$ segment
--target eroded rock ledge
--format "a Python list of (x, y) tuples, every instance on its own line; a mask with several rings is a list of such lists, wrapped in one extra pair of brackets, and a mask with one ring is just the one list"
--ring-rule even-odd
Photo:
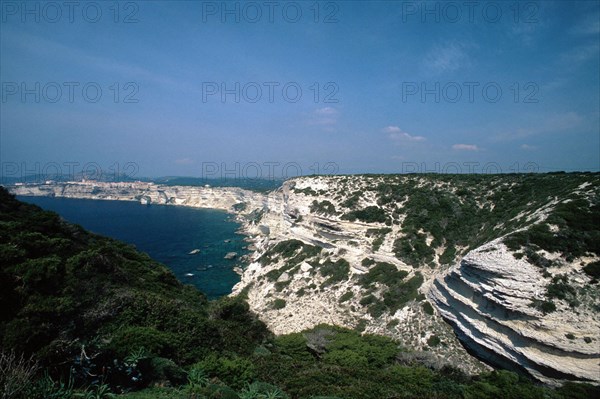
[[(522, 368), (541, 381), (553, 383), (557, 380), (583, 380), (599, 382), (600, 377), (600, 349), (597, 344), (600, 322), (596, 312), (583, 306), (576, 311), (565, 305), (547, 315), (530, 306), (532, 299), (542, 300), (545, 280), (540, 269), (523, 260), (517, 260), (500, 240), (496, 240), (471, 252), (445, 274), (436, 278), (428, 295), (440, 312), (455, 328), (464, 343), (479, 356), (494, 364), (515, 369)], [(595, 340), (595, 344), (587, 343), (586, 338)]]

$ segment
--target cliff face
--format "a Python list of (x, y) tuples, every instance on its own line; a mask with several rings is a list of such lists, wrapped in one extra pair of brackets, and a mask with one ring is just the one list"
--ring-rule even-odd
[[(598, 176), (548, 176), (522, 180), (502, 177), (484, 177), (476, 189), (469, 180), (448, 181), (430, 177), (402, 177), (355, 176), (302, 178), (286, 182), (280, 190), (269, 195), (267, 210), (257, 224), (249, 225), (248, 232), (256, 236), (257, 252), (234, 292), (246, 291), (251, 306), (275, 333), (295, 332), (323, 323), (336, 324), (394, 337), (406, 346), (427, 350), (435, 364), (452, 363), (470, 372), (485, 368), (466, 351), (491, 364), (524, 371), (541, 381), (553, 384), (568, 380), (600, 382), (600, 288), (597, 280), (582, 269), (598, 261), (600, 253), (589, 241), (598, 236)], [(544, 245), (509, 249), (503, 240), (547, 228), (552, 249), (545, 249)], [(566, 207), (580, 202), (584, 218), (589, 217), (596, 230), (573, 231)], [(331, 276), (330, 264), (336, 265), (342, 276)], [(568, 248), (579, 245), (586, 247), (572, 254)], [(302, 243), (282, 248), (281, 243), (293, 243), (297, 240)], [(406, 192), (390, 199), (390, 192)]]
[(426, 359), (434, 368), (448, 363), (473, 373), (489, 367), (476, 358), (491, 364), (525, 371), (541, 381), (552, 383), (568, 380), (600, 382), (600, 287), (598, 283), (600, 177), (596, 175), (562, 175), (446, 176), (431, 175), (302, 177), (285, 182), (282, 187), (266, 196), (233, 188), (161, 187), (156, 185), (128, 187), (113, 183), (91, 187), (20, 187), (12, 191), (24, 195), (58, 195), (91, 198), (129, 199), (145, 202), (219, 208), (237, 213), (256, 250), (233, 293), (244, 293), (252, 310), (277, 334), (298, 332), (324, 322), (393, 337), (405, 346), (426, 351)]
[(68, 182), (66, 183), (40, 184), (31, 184), (9, 187), (12, 194), (27, 196), (51, 196), (72, 198), (136, 201), (145, 204), (177, 205), (194, 207), (219, 209), (234, 212), (234, 205), (242, 203), (246, 204), (243, 208), (239, 208), (235, 211), (245, 215), (253, 209), (262, 207), (263, 196), (250, 191), (234, 187), (223, 187), (170, 186), (139, 182)]
[[(582, 274), (579, 265), (560, 268), (570, 276), (571, 286), (578, 290), (581, 303), (574, 307), (562, 302), (555, 311), (547, 314), (530, 306), (532, 302), (544, 300), (544, 295), (548, 282), (539, 268), (522, 259), (515, 259), (512, 252), (498, 239), (471, 252), (457, 265), (435, 279), (428, 295), (443, 317), (450, 322), (465, 345), (482, 358), (510, 368), (521, 367), (539, 380), (550, 383), (562, 379), (600, 381), (600, 349), (598, 343), (600, 328), (597, 301), (591, 298), (586, 298), (589, 282)], [(598, 290), (596, 285), (592, 295), (597, 295)]]

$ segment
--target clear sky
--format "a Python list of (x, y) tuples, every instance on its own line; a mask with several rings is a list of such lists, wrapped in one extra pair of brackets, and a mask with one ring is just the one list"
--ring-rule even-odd
[(410, 1), (262, 2), (143, 1), (121, 2), (27, 2), (2, 0), (1, 4), (0, 71), (2, 84), (0, 153), (3, 175), (33, 172), (60, 166), (64, 173), (93, 162), (109, 173), (117, 167), (137, 176), (232, 174), (255, 176), (294, 174), (298, 166), (303, 174), (328, 173), (435, 171), (464, 172), (582, 170), (598, 171), (600, 162), (600, 3), (596, 1), (498, 1), (416, 2)]

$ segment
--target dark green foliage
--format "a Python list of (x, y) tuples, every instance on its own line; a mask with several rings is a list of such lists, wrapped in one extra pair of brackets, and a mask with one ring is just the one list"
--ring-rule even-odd
[(283, 309), (286, 305), (286, 301), (282, 299), (275, 299), (272, 305), (273, 309), (278, 309), (276, 310)]
[(553, 312), (556, 310), (556, 305), (550, 300), (543, 300), (545, 301), (537, 300), (533, 300), (530, 306), (534, 307), (546, 314)]
[[(319, 254), (322, 249), (319, 247), (305, 244), (301, 241), (293, 239), (280, 242), (263, 254), (259, 260), (263, 266), (277, 261), (280, 255), (283, 259), (287, 259), (285, 265), (277, 269), (270, 270), (266, 275), (269, 281), (275, 281), (285, 272), (289, 272), (293, 274), (299, 264), (304, 261), (313, 258)], [(280, 289), (287, 285), (287, 284), (280, 284), (279, 289)]]
[(425, 235), (421, 233), (413, 233), (395, 240), (394, 245), (394, 252), (397, 258), (410, 265), (417, 267), (425, 263), (431, 262), (435, 254), (434, 249), (427, 245)]
[(209, 377), (217, 377), (222, 382), (234, 389), (241, 389), (247, 384), (253, 381), (256, 377), (256, 373), (254, 365), (249, 359), (241, 357), (235, 355), (231, 356), (219, 356), (215, 354), (211, 354), (193, 366), (203, 370), (207, 373)]
[(341, 303), (345, 302), (349, 300), (353, 297), (353, 293), (352, 291), (348, 291), (341, 296), (340, 297), (338, 301), (340, 303)]
[(543, 301), (541, 304), (541, 309), (546, 315), (546, 313), (550, 313), (556, 310), (556, 307), (554, 303), (550, 301)]
[(372, 244), (372, 251), (374, 252), (378, 251), (382, 244), (383, 244), (385, 237), (388, 233), (392, 231), (392, 229), (388, 228), (382, 228), (380, 229), (368, 229), (366, 235), (370, 237), (373, 236), (375, 237)]
[(429, 315), (433, 315), (434, 313), (434, 311), (432, 305), (428, 302), (424, 302), (422, 306), (425, 313)]
[(342, 216), (342, 219), (353, 221), (358, 220), (369, 223), (373, 223), (377, 222), (382, 223), (387, 220), (387, 216), (385, 210), (377, 206), (370, 206), (363, 209), (349, 212)]
[(370, 293), (374, 288), (374, 283), (379, 283), (384, 285), (383, 296), (383, 300), (379, 301), (371, 294), (364, 297), (360, 300), (360, 304), (364, 306), (369, 306), (369, 313), (374, 317), (380, 317), (386, 310), (392, 314), (397, 310), (401, 308), (408, 302), (418, 298), (418, 289), (424, 281), (422, 275), (418, 273), (406, 282), (404, 280), (408, 273), (397, 269), (394, 265), (384, 262), (378, 262), (375, 266), (370, 269), (368, 273), (364, 274), (359, 281), (362, 287), (366, 289)]
[(418, 298), (418, 289), (422, 284), (424, 280), (422, 275), (420, 273), (416, 273), (412, 278), (407, 281), (390, 286), (388, 290), (383, 295), (383, 299), (386, 306), (390, 313), (394, 313), (410, 301)]
[(309, 196), (318, 196), (319, 194), (310, 187), (305, 187), (307, 188), (301, 189), (294, 188), (294, 193), (299, 194), (303, 194)]
[(364, 266), (369, 266), (374, 264), (377, 262), (374, 259), (370, 258), (365, 258), (361, 261), (361, 265)]
[(557, 389), (556, 393), (561, 396), (565, 399), (583, 399), (596, 398), (600, 397), (600, 387), (589, 384), (566, 382), (563, 386)]
[(319, 269), (321, 273), (324, 277), (328, 277), (321, 286), (327, 286), (347, 279), (350, 270), (350, 266), (349, 262), (342, 258), (341, 258), (336, 261), (337, 262), (333, 262), (327, 258), (327, 261), (320, 265)]
[(284, 258), (289, 258), (294, 255), (296, 251), (300, 249), (304, 246), (304, 242), (297, 240), (293, 239), (291, 240), (283, 241), (277, 244), (264, 253), (260, 260), (262, 265), (270, 263), (280, 255)]
[(600, 279), (600, 261), (596, 261), (588, 264), (584, 267), (583, 266), (583, 271), (591, 277), (596, 280)]
[(331, 202), (326, 200), (319, 202), (315, 200), (314, 200), (311, 206), (310, 207), (310, 211), (314, 213), (322, 213), (328, 215), (334, 215), (337, 213), (335, 207)]
[(456, 255), (456, 250), (455, 246), (451, 243), (448, 243), (445, 250), (439, 258), (440, 265), (441, 264), (448, 264), (452, 263), (455, 259)]
[(547, 287), (547, 294), (546, 294), (548, 298), (567, 299), (568, 297), (576, 295), (575, 289), (569, 285), (568, 278), (566, 275), (558, 275), (553, 277), (551, 283)]
[(427, 343), (430, 347), (434, 347), (439, 345), (441, 341), (440, 338), (435, 335), (433, 335), (428, 338)]
[(362, 298), (359, 302), (360, 304), (364, 306), (374, 303), (377, 299), (371, 294)]
[[(452, 262), (466, 251), (529, 224), (525, 217), (516, 217), (522, 212), (528, 213), (545, 205), (555, 198), (571, 198), (571, 202), (561, 203), (551, 214), (547, 222), (559, 226), (559, 233), (549, 237), (545, 227), (534, 227), (533, 233), (546, 247), (563, 251), (564, 256), (570, 259), (586, 252), (596, 253), (600, 240), (598, 228), (600, 224), (597, 196), (587, 200), (572, 194), (583, 182), (594, 187), (600, 186), (598, 174), (573, 173), (564, 174), (456, 175), (372, 176), (377, 182), (372, 190), (378, 197), (378, 205), (385, 209), (386, 214), (397, 218), (400, 213), (405, 216), (401, 226), (404, 236), (395, 240), (394, 251), (398, 258), (413, 266), (431, 263), (435, 255), (434, 248), (444, 248), (438, 262), (445, 264)], [(548, 261), (541, 258), (536, 260), (541, 267), (548, 266)], [(457, 246), (467, 247), (456, 253)], [(431, 238), (430, 245), (426, 240), (427, 236)], [(402, 201), (402, 209), (397, 207)]]
[[(119, 368), (113, 369), (115, 362), (120, 365), (126, 357), (143, 347), (154, 356), (160, 356), (181, 365), (192, 363), (212, 352), (232, 351), (241, 354), (252, 353), (254, 347), (268, 335), (266, 327), (248, 312), (248, 305), (243, 301), (228, 297), (210, 304), (194, 287), (182, 285), (167, 268), (125, 244), (85, 232), (81, 228), (65, 223), (54, 213), (41, 211), (38, 207), (18, 202), (4, 190), (0, 188), (0, 252), (9, 254), (0, 266), (0, 296), (2, 316), (0, 320), (0, 346), (22, 352), (35, 354), (41, 365), (57, 378), (66, 378), (84, 346), (88, 355), (94, 357), (94, 361), (86, 366), (90, 374), (98, 374), (107, 381), (122, 384)], [(76, 374), (77, 383), (84, 383), (89, 374)]]
[[(585, 199), (576, 196), (567, 202), (560, 202), (548, 217), (545, 223), (534, 225), (526, 230), (508, 236), (504, 241), (508, 247), (514, 250), (524, 247), (533, 249), (540, 248), (550, 252), (559, 252), (568, 262), (577, 257), (583, 256), (589, 253), (600, 255), (600, 208), (599, 204), (591, 204)], [(551, 232), (549, 224), (557, 226), (558, 232)]]
[(472, 398), (493, 399), (497, 398), (514, 399), (528, 398), (543, 399), (546, 393), (518, 375), (507, 371), (494, 371), (490, 373), (482, 375), (471, 383), (466, 389), (467, 397)]
[(168, 382), (173, 386), (178, 386), (187, 382), (187, 373), (180, 367), (171, 360), (159, 357), (152, 357), (148, 363), (148, 368), (142, 371), (142, 376), (150, 381), (157, 381), (163, 383)]
[(243, 211), (247, 208), (247, 204), (242, 202), (240, 203), (238, 203), (234, 204), (232, 208), (236, 211), (239, 212)]
[(367, 288), (376, 282), (390, 286), (395, 286), (409, 274), (406, 271), (398, 270), (395, 265), (385, 262), (378, 262), (375, 266), (370, 269), (369, 272), (361, 276), (360, 281), (361, 286)]
[(359, 201), (362, 194), (359, 190), (348, 197), (342, 204), (344, 207), (352, 209), (353, 208), (357, 205)]
[(124, 359), (130, 354), (142, 348), (150, 354), (156, 356), (169, 357), (173, 357), (175, 351), (176, 335), (171, 333), (160, 331), (152, 327), (128, 327), (117, 331), (112, 337), (109, 348), (113, 350), (115, 354), (118, 358)]

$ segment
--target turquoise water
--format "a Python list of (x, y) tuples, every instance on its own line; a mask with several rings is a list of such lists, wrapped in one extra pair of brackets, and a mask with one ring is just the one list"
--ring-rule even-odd
[[(70, 222), (78, 224), (95, 233), (114, 238), (135, 245), (137, 249), (147, 253), (154, 259), (170, 267), (180, 281), (195, 286), (210, 298), (214, 298), (229, 294), (233, 286), (241, 279), (232, 269), (241, 262), (237, 259), (227, 260), (223, 257), (229, 252), (235, 252), (240, 256), (248, 252), (241, 248), (248, 244), (243, 241), (244, 235), (235, 234), (240, 225), (230, 220), (230, 215), (222, 211), (163, 205), (144, 206), (136, 202), (77, 199), (49, 197), (30, 197), (18, 196), (20, 200), (38, 205), (44, 209), (54, 211)], [(188, 254), (195, 249), (201, 250), (196, 256)], [(190, 272), (193, 276), (186, 276)]]

